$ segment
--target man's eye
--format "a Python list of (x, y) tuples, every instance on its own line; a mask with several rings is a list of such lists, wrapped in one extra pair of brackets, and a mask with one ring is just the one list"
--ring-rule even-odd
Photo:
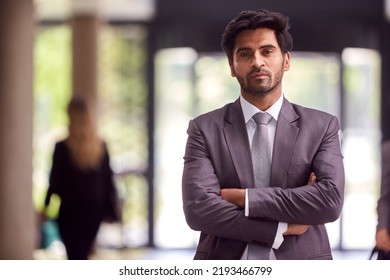
[(263, 52), (264, 55), (269, 55), (273, 53), (273, 50), (271, 49), (267, 49), (263, 50)]
[(248, 52), (241, 52), (239, 56), (242, 57), (249, 57), (250, 55), (250, 53)]

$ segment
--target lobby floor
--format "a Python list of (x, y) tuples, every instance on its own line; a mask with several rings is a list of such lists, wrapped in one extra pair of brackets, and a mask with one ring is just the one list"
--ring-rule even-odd
[[(95, 260), (192, 260), (194, 253), (194, 249), (166, 249), (146, 248), (128, 249), (130, 248), (118, 249), (96, 248), (91, 258)], [(35, 250), (34, 258), (38, 260), (59, 259), (66, 259), (65, 252), (62, 244), (58, 244), (48, 249)], [(333, 254), (335, 260), (368, 260), (370, 254), (370, 250), (361, 250), (353, 251), (347, 250), (349, 251), (334, 251)]]

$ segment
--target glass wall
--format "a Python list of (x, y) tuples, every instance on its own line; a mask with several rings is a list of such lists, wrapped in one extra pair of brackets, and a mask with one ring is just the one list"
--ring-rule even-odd
[(186, 224), (183, 213), (181, 199), (181, 176), (186, 138), (186, 130), (189, 119), (197, 112), (197, 97), (194, 90), (194, 65), (198, 57), (197, 53), (189, 48), (160, 50), (155, 59), (156, 71), (156, 77), (155, 148), (155, 176), (156, 204), (155, 244), (159, 247), (168, 248), (192, 247), (195, 243), (197, 233), (191, 231)]
[[(101, 227), (100, 241), (102, 245), (113, 247), (114, 246), (137, 247), (146, 245), (148, 241), (148, 187), (146, 176), (148, 169), (148, 155), (147, 107), (146, 62), (146, 40), (147, 32), (144, 27), (135, 25), (117, 26), (106, 25), (101, 31), (100, 36), (99, 71), (99, 117), (101, 134), (108, 143), (111, 157), (111, 165), (116, 175), (116, 184), (123, 203), (123, 223), (119, 225), (105, 224)], [(114, 240), (118, 240), (113, 245)]]
[(346, 173), (346, 192), (343, 215), (343, 231), (342, 235), (344, 249), (360, 249), (373, 248), (375, 241), (376, 219), (376, 202), (379, 196), (380, 180), (380, 143), (381, 139), (380, 126), (380, 56), (376, 51), (364, 49), (345, 49), (341, 56), (345, 70), (343, 79), (345, 88), (345, 128), (343, 134), (343, 148)]

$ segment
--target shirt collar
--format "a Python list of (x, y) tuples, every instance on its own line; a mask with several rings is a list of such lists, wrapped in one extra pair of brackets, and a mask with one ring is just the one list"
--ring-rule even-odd
[[(242, 95), (240, 95), (240, 101), (245, 121), (245, 123), (249, 123), (248, 122), (253, 116), (255, 114), (259, 112), (264, 112), (259, 109), (244, 99)], [(269, 113), (277, 122), (282, 105), (283, 101), (283, 93), (278, 100), (269, 108), (268, 108), (265, 112)]]

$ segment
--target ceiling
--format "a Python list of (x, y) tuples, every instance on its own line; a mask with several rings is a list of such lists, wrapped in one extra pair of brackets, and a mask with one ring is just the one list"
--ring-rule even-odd
[(71, 15), (75, 14), (99, 13), (104, 18), (110, 20), (130, 20), (134, 21), (149, 20), (154, 16), (155, 10), (155, 0), (33, 0), (34, 2), (37, 19), (43, 21), (59, 21), (68, 19)]
[(386, 15), (390, 19), (390, 0), (331, 0), (323, 1), (301, 0), (294, 0), (294, 5), (291, 4), (291, 0), (280, 0), (278, 1), (260, 0), (160, 0), (33, 0), (36, 8), (36, 16), (38, 20), (47, 21), (52, 21), (67, 20), (72, 14), (92, 13), (98, 13), (104, 18), (113, 21), (146, 21), (156, 18), (165, 21), (173, 20), (199, 22), (203, 20), (210, 21), (214, 21), (233, 17), (239, 11), (245, 9), (255, 9), (264, 8), (278, 11), (288, 14), (291, 18), (319, 21), (317, 20), (330, 21), (341, 19), (349, 19), (369, 20), (382, 18)]

